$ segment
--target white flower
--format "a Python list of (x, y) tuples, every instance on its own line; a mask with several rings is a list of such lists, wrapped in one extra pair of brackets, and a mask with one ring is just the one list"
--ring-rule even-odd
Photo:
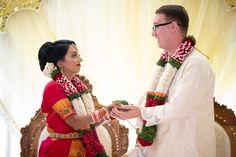
[(84, 103), (83, 102), (81, 99), (82, 98), (78, 98), (74, 99), (71, 101), (74, 108), (77, 114), (77, 115), (81, 116), (82, 115), (86, 115), (87, 114)]
[(173, 79), (177, 71), (178, 70), (169, 63), (168, 62), (165, 66), (165, 68), (160, 78), (160, 80), (156, 88), (156, 91), (167, 94), (168, 90)]
[(55, 70), (57, 70), (57, 67), (53, 64), (55, 63), (51, 63), (47, 62), (44, 68), (43, 73), (44, 75), (50, 78), (51, 78), (51, 73)]
[(95, 107), (91, 94), (90, 93), (86, 94), (85, 93), (81, 95), (83, 96), (81, 96), (83, 101), (85, 105), (84, 105), (87, 112), (88, 113), (92, 113), (94, 110), (94, 105)]
[(156, 66), (155, 72), (153, 76), (151, 77), (153, 77), (152, 80), (151, 84), (149, 86), (148, 90), (154, 91), (156, 89), (157, 83), (158, 85), (162, 72), (163, 74), (164, 68), (165, 67), (160, 66)]

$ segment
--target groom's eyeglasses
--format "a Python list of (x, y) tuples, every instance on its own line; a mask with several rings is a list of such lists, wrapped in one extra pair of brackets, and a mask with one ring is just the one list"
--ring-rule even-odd
[[(170, 22), (169, 22), (158, 24), (154, 24), (152, 28), (152, 31), (156, 31), (159, 27), (171, 24), (173, 21)], [(181, 24), (176, 23), (179, 25)]]

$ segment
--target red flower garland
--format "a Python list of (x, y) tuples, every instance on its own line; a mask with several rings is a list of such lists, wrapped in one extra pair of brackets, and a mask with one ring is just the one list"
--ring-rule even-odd
[[(82, 135), (82, 141), (85, 145), (86, 151), (86, 157), (108, 157), (102, 145), (99, 140), (94, 126), (90, 124), (89, 128), (83, 130), (79, 130)], [(54, 76), (53, 78), (57, 84), (63, 88), (65, 92), (69, 99), (69, 100), (73, 100), (74, 97), (81, 97), (82, 94), (87, 93), (89, 92), (85, 85), (75, 76), (73, 77), (71, 81), (70, 81), (59, 71), (55, 72), (54, 70)]]
[[(181, 45), (177, 48), (176, 52), (172, 57), (169, 62), (169, 64), (173, 67), (177, 69), (179, 69), (182, 64), (191, 51), (196, 42), (194, 37), (192, 36), (187, 36), (183, 41)], [(141, 131), (138, 135), (137, 140), (143, 147), (152, 145), (154, 139), (156, 134), (157, 129), (157, 125), (149, 126), (150, 127), (145, 126), (147, 121), (143, 120), (143, 126)], [(160, 91), (156, 91), (158, 92), (147, 92), (146, 99), (145, 107), (152, 107), (160, 105), (164, 105), (166, 101), (167, 97), (167, 93), (164, 93)], [(157, 63), (158, 66), (163, 67), (166, 65), (168, 56), (168, 52), (164, 51), (161, 56), (159, 61)]]
[(86, 150), (86, 157), (93, 157), (97, 156), (101, 157), (106, 155), (103, 147), (100, 143), (96, 132), (95, 128), (91, 128), (93, 129), (84, 132), (83, 135), (83, 143), (85, 144)]

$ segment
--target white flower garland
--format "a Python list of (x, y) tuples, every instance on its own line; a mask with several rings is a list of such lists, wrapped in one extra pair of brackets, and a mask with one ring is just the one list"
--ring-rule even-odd
[[(144, 107), (152, 107), (160, 105), (164, 105), (168, 98), (168, 91), (177, 71), (181, 66), (184, 61), (191, 52), (194, 45), (195, 45), (195, 41), (194, 37), (188, 36), (190, 37), (186, 37), (183, 41), (178, 47), (172, 57), (168, 57), (168, 52), (166, 51), (163, 52), (158, 62), (157, 63), (157, 68), (154, 79), (151, 84), (151, 89), (147, 92), (146, 97), (146, 101), (144, 105)], [(146, 126), (146, 122), (147, 121), (143, 120), (142, 128), (138, 135), (137, 140), (141, 147), (151, 146), (152, 145), (157, 131), (157, 126), (155, 125), (150, 126)]]
[(159, 82), (157, 86), (156, 87), (155, 91), (156, 91), (167, 94), (169, 87), (174, 77), (176, 72), (177, 72), (177, 68), (173, 67), (171, 64), (167, 63), (164, 68), (164, 71), (163, 71), (159, 80)]
[[(151, 91), (156, 91), (162, 93), (167, 94), (168, 91), (171, 83), (178, 69), (172, 65), (168, 62), (169, 63), (166, 63), (164, 67), (163, 67), (159, 65), (157, 67), (155, 75), (151, 83), (151, 85), (149, 89)], [(193, 46), (191, 46), (191, 42), (187, 41), (186, 41), (180, 45), (176, 50), (176, 53), (171, 57), (173, 58), (182, 64), (186, 58), (186, 57), (192, 50)], [(162, 56), (161, 59), (167, 59), (168, 57), (168, 53), (165, 51)]]

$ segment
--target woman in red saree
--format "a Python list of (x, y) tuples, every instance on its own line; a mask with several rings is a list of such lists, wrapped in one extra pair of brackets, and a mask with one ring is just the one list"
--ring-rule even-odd
[(53, 79), (46, 86), (44, 90), (41, 108), (46, 118), (47, 129), (49, 136), (41, 143), (39, 151), (39, 157), (107, 157), (107, 155), (97, 136), (95, 128), (95, 124), (99, 124), (110, 117), (108, 110), (112, 105), (98, 110), (94, 110), (94, 106), (90, 92), (81, 81), (75, 76), (80, 70), (82, 60), (77, 50), (75, 42), (68, 40), (59, 40), (54, 42), (47, 42), (43, 44), (39, 50), (38, 56), (40, 67), (44, 74)]

